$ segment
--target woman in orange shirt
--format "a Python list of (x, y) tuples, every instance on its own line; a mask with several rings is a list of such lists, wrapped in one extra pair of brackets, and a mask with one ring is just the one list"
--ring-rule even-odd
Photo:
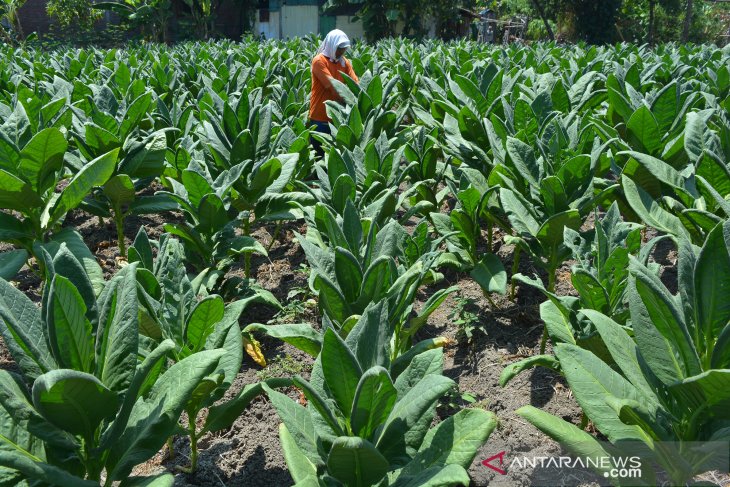
[[(332, 78), (344, 83), (343, 73), (359, 83), (359, 79), (352, 69), (350, 61), (345, 58), (344, 54), (351, 44), (349, 39), (343, 31), (336, 29), (328, 33), (313, 59), (311, 69), (312, 76), (309, 118), (317, 132), (330, 134), (329, 119), (327, 115), (325, 102), (329, 100), (341, 101), (341, 97), (337, 93), (331, 82)], [(312, 138), (312, 144), (320, 159), (324, 154), (320, 142)]]

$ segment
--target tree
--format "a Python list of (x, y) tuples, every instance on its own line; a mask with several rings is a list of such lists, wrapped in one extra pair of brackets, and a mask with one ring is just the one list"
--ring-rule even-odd
[(539, 0), (531, 0), (534, 6), (544, 24), (546, 30), (548, 34), (550, 40), (555, 40), (555, 37), (542, 5)]
[(691, 24), (692, 20), (692, 16), (694, 4), (693, 0), (687, 0), (686, 5), (685, 15), (684, 22), (682, 37), (682, 42), (687, 42), (689, 38)]
[[(0, 33), (6, 42), (13, 43), (15, 39), (23, 39), (23, 31), (17, 13), (20, 8), (24, 5), (25, 0), (0, 0)], [(10, 29), (10, 32), (3, 26), (3, 22), (7, 22)]]

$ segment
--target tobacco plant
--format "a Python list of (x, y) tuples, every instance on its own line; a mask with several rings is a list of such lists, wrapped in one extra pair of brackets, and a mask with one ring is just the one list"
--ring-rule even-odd
[(469, 484), (467, 471), (480, 445), (486, 441), (496, 425), (494, 414), (478, 409), (466, 409), (430, 428), (439, 399), (454, 387), (454, 382), (442, 375), (443, 353), (439, 348), (408, 357), (409, 361), (390, 362), (389, 336), (384, 329), (378, 309), (374, 308), (360, 318), (345, 341), (331, 328), (324, 333), (321, 352), (316, 362), (309, 383), (300, 377), (293, 378), (293, 384), (302, 391), (308, 402), (305, 408), (284, 394), (263, 386), (282, 421), (279, 434), (287, 464), (296, 484), (303, 485), (426, 485), (440, 486)]

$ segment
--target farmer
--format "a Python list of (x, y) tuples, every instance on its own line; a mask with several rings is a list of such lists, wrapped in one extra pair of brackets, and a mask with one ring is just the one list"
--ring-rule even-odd
[[(330, 130), (328, 123), (330, 119), (327, 115), (325, 103), (328, 100), (342, 101), (331, 82), (332, 78), (344, 83), (342, 74), (344, 73), (357, 82), (360, 82), (353, 70), (350, 61), (345, 58), (344, 54), (351, 44), (349, 39), (343, 31), (336, 29), (328, 33), (313, 59), (311, 68), (312, 78), (312, 86), (309, 117), (317, 132), (329, 134)], [(321, 158), (325, 155), (319, 141), (312, 138), (312, 144), (317, 154)]]

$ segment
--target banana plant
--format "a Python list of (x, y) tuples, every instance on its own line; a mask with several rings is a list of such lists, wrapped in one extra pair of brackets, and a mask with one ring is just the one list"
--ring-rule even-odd
[[(710, 470), (726, 468), (727, 458), (722, 458), (727, 444), (730, 396), (730, 311), (724, 298), (730, 269), (730, 223), (725, 222), (713, 228), (701, 250), (685, 238), (679, 241), (679, 294), (673, 296), (656, 276), (636, 259), (631, 258), (628, 296), (634, 337), (611, 318), (595, 310), (581, 311), (595, 326), (610, 354), (610, 360), (605, 360), (574, 344), (563, 343), (556, 345), (555, 355), (576, 399), (597, 430), (615, 445), (630, 445), (630, 449), (657, 464), (677, 486), (684, 484), (697, 475)], [(604, 451), (601, 445), (587, 433), (559, 418), (528, 406), (516, 411), (548, 435), (580, 454), (586, 454), (588, 450)], [(652, 473), (646, 464), (644, 483), (654, 485)]]
[(368, 313), (359, 320), (345, 341), (331, 328), (324, 333), (321, 352), (316, 362), (309, 383), (300, 377), (293, 378), (294, 385), (302, 391), (308, 403), (305, 407), (268, 386), (263, 386), (282, 421), (278, 430), (287, 465), (295, 483), (302, 485), (469, 485), (468, 469), (477, 451), (496, 427), (496, 418), (492, 413), (479, 409), (465, 409), (430, 429), (439, 399), (455, 386), (454, 382), (442, 375), (443, 353), (439, 348), (411, 356), (408, 361), (390, 362), (388, 335), (384, 334), (379, 313)]
[(92, 188), (105, 184), (114, 171), (118, 153), (115, 149), (87, 163), (75, 175), (67, 175), (64, 165), (64, 157), (68, 145), (62, 132), (57, 127), (42, 129), (20, 147), (16, 145), (20, 133), (12, 137), (4, 132), (0, 132), (0, 142), (5, 154), (0, 163), (0, 208), (15, 213), (0, 212), (0, 240), (14, 244), (39, 260), (42, 256), (35, 252), (34, 246), (47, 241), (51, 233), (57, 230), (69, 211), (78, 207)]
[(168, 437), (178, 429), (177, 420), (199, 384), (216, 369), (224, 354), (223, 350), (204, 351), (188, 357), (161, 373), (167, 356), (174, 349), (174, 342), (167, 340), (148, 350), (140, 346), (138, 280), (144, 280), (135, 263), (125, 267), (112, 278), (97, 297), (91, 281), (79, 261), (65, 245), (61, 245), (53, 260), (47, 252), (49, 277), (40, 308), (7, 282), (0, 279), (0, 332), (21, 374), (0, 371), (0, 415), (9, 429), (3, 429), (1, 462), (3, 481), (19, 477), (61, 485), (99, 485), (102, 473), (106, 472), (104, 485), (111, 486), (116, 480), (135, 486), (130, 476), (134, 467), (155, 455)]

